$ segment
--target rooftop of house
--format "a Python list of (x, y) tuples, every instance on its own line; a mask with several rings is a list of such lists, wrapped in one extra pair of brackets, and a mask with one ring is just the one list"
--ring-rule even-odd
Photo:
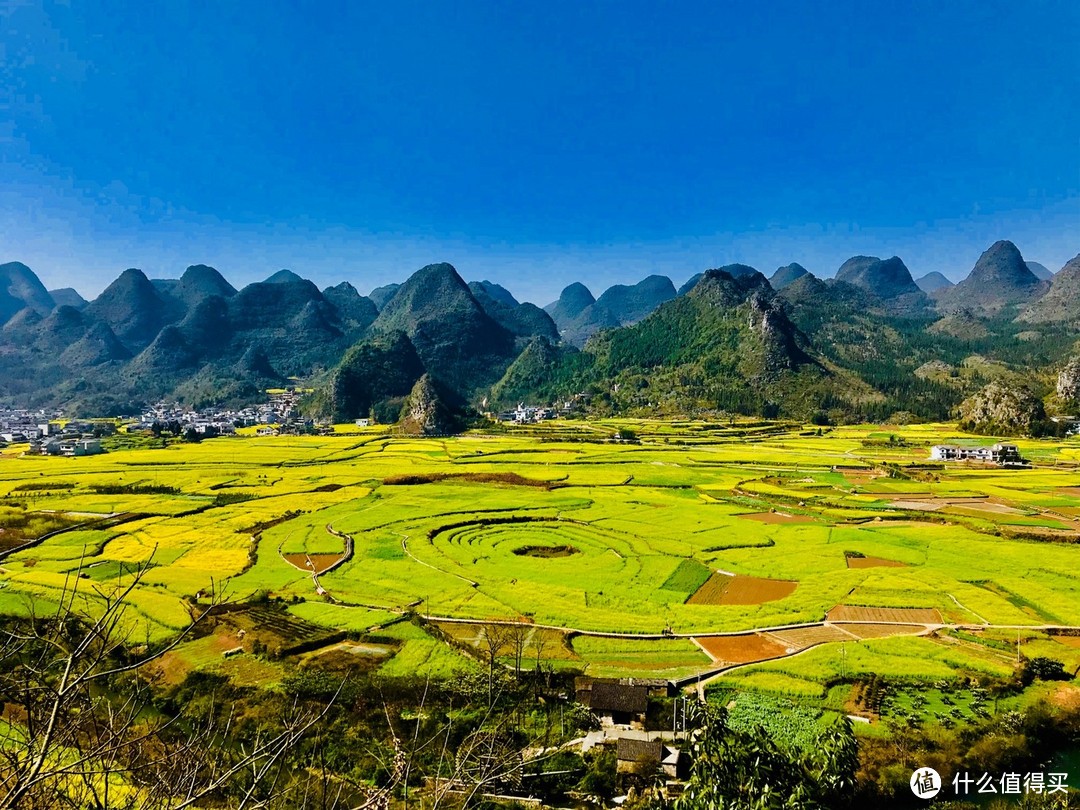
[(617, 741), (616, 750), (618, 760), (630, 762), (653, 762), (660, 763), (664, 755), (664, 747), (661, 740), (640, 740), (620, 737)]
[(594, 711), (607, 712), (645, 713), (648, 705), (648, 688), (644, 686), (635, 686), (607, 683), (593, 683), (591, 691), (589, 706)]

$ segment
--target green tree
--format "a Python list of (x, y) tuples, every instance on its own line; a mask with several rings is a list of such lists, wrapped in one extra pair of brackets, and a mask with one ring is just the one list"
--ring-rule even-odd
[(782, 750), (761, 727), (749, 733), (736, 731), (728, 725), (726, 709), (712, 704), (699, 704), (694, 708), (693, 718), (698, 728), (693, 745), (693, 766), (686, 789), (675, 805), (676, 810), (812, 810), (846, 807), (852, 800), (858, 761), (857, 746), (850, 722), (843, 719), (825, 733), (816, 752), (804, 755)]
[(617, 762), (615, 752), (609, 748), (593, 752), (586, 757), (587, 763), (586, 772), (579, 785), (579, 789), (586, 793), (602, 797), (606, 799), (614, 796), (616, 787), (617, 773)]

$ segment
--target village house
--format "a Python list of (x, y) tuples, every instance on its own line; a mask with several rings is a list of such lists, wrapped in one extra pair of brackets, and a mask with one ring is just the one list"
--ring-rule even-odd
[(650, 695), (667, 693), (667, 682), (637, 682), (632, 679), (620, 681), (603, 681), (580, 678), (575, 681), (576, 700), (588, 707), (599, 719), (602, 726), (624, 726), (643, 729)]
[(629, 725), (633, 727), (644, 727), (648, 704), (648, 691), (646, 687), (615, 684), (595, 683), (591, 690), (589, 705), (590, 710), (599, 717), (602, 725)]
[(617, 772), (622, 774), (647, 775), (659, 770), (670, 779), (679, 779), (684, 775), (679, 772), (682, 761), (680, 750), (662, 740), (642, 740), (624, 737), (619, 737), (616, 743)]
[(1026, 463), (1020, 455), (1018, 448), (1015, 444), (998, 443), (991, 446), (971, 447), (963, 447), (955, 445), (935, 445), (931, 448), (930, 459), (936, 461), (973, 461), (994, 464), (1001, 466), (1018, 466)]
[(62, 442), (57, 438), (45, 438), (40, 440), (30, 442), (29, 455), (61, 455), (63, 451)]
[(76, 457), (99, 454), (103, 452), (99, 439), (81, 439), (68, 443), (66, 442), (62, 443), (63, 451), (63, 455)]
[(519, 424), (529, 424), (556, 418), (558, 414), (554, 408), (541, 406), (527, 405), (520, 402), (516, 409), (504, 411), (499, 414), (499, 421), (512, 422)]
[(59, 412), (33, 411), (25, 409), (13, 409), (0, 407), (0, 437), (7, 441), (24, 442), (43, 438), (52, 434), (56, 430), (49, 421), (59, 416)]
[(99, 454), (105, 452), (101, 445), (100, 440), (92, 437), (59, 437), (45, 438), (32, 441), (27, 451), (28, 455), (40, 455), (78, 457)]

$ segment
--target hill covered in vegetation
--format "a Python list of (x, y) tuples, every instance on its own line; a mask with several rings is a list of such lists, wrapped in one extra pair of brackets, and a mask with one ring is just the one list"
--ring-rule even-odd
[(293, 377), (318, 389), (310, 408), (321, 417), (395, 419), (416, 383), (427, 373), (458, 412), (504, 408), (522, 402), (569, 404), (579, 412), (604, 414), (727, 413), (788, 416), (825, 421), (944, 418), (957, 415), (959, 404), (992, 382), (1025, 386), (1053, 412), (1069, 406), (1055, 392), (1059, 373), (1080, 348), (1079, 256), (1047, 280), (1037, 275), (1012, 242), (998, 241), (980, 256), (967, 279), (953, 286), (942, 277), (914, 279), (901, 258), (853, 257), (831, 279), (820, 278), (796, 262), (778, 269), (770, 280), (749, 265), (734, 264), (696, 274), (677, 289), (669, 278), (655, 274), (634, 285), (615, 285), (597, 295), (575, 282), (543, 310), (491, 281), (466, 282), (449, 263), (427, 265), (402, 281), (362, 294), (348, 280), (323, 290), (288, 269), (237, 290), (215, 268), (194, 264), (178, 279), (149, 279), (140, 269), (127, 269), (94, 300), (86, 302), (72, 290), (48, 291), (27, 266), (14, 262), (0, 266), (0, 400), (10, 404), (61, 406), (76, 414), (122, 413), (167, 396), (195, 405), (249, 401)]

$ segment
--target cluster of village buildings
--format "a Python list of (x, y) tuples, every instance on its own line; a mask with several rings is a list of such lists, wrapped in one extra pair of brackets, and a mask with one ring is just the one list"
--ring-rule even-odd
[(616, 754), (617, 770), (620, 774), (647, 775), (651, 772), (662, 772), (669, 793), (677, 793), (688, 773), (689, 762), (680, 749), (687, 737), (685, 728), (674, 727), (669, 731), (646, 730), (649, 699), (653, 697), (669, 697), (675, 694), (672, 683), (666, 680), (633, 678), (597, 680), (582, 677), (575, 680), (575, 700), (588, 707), (599, 720), (602, 728), (587, 735), (581, 742), (582, 754), (596, 746), (612, 746)]
[[(128, 431), (167, 430), (174, 433), (192, 431), (199, 436), (206, 437), (235, 434), (237, 428), (260, 425), (260, 434), (317, 432), (321, 427), (300, 415), (299, 402), (303, 392), (288, 389), (271, 393), (267, 402), (238, 409), (215, 407), (197, 409), (161, 402), (149, 407), (128, 425)], [(102, 452), (101, 439), (117, 432), (115, 420), (65, 420), (61, 411), (0, 408), (0, 444), (28, 444), (27, 455), (83, 456)]]
[[(574, 680), (574, 697), (576, 702), (586, 707), (600, 727), (562, 745), (562, 750), (575, 750), (583, 754), (607, 749), (615, 755), (618, 789), (622, 790), (658, 787), (670, 799), (682, 793), (690, 773), (691, 759), (684, 751), (692, 738), (686, 722), (686, 698), (681, 696), (676, 685), (668, 680), (639, 678), (597, 679), (581, 676)], [(500, 775), (489, 783), (485, 798), (508, 800), (522, 806), (540, 806), (540, 800), (527, 796), (528, 788), (523, 778), (526, 751), (511, 753), (511, 767), (507, 768), (505, 760), (499, 764)], [(648, 718), (651, 701), (656, 698), (674, 698), (671, 727), (660, 731)], [(464, 783), (439, 778), (427, 780), (430, 787), (435, 782), (448, 789), (468, 790)], [(552, 752), (541, 749), (530, 749), (533, 756)], [(494, 761), (500, 754), (493, 749), (488, 756)], [(620, 805), (628, 796), (613, 800)]]
[(498, 415), (498, 421), (520, 424), (529, 424), (557, 418), (561, 415), (567, 415), (572, 409), (572, 403), (567, 401), (560, 407), (528, 405), (521, 403), (514, 409), (502, 411)]
[(55, 411), (0, 408), (0, 438), (6, 443), (25, 442), (37, 439), (49, 432), (49, 423), (63, 415)]
[(62, 421), (60, 412), (41, 410), (34, 411), (23, 409), (0, 409), (0, 440), (4, 443), (28, 443), (30, 454), (47, 455), (84, 456), (102, 452), (100, 438), (115, 431), (115, 426), (110, 422)]
[(235, 409), (213, 406), (196, 410), (176, 404), (158, 403), (146, 409), (140, 416), (134, 429), (151, 430), (154, 424), (167, 425), (178, 423), (185, 429), (192, 428), (200, 435), (228, 435), (236, 432), (236, 428), (260, 425), (310, 425), (310, 419), (306, 422), (300, 416), (299, 401), (302, 394), (293, 388), (271, 393), (266, 403)]

